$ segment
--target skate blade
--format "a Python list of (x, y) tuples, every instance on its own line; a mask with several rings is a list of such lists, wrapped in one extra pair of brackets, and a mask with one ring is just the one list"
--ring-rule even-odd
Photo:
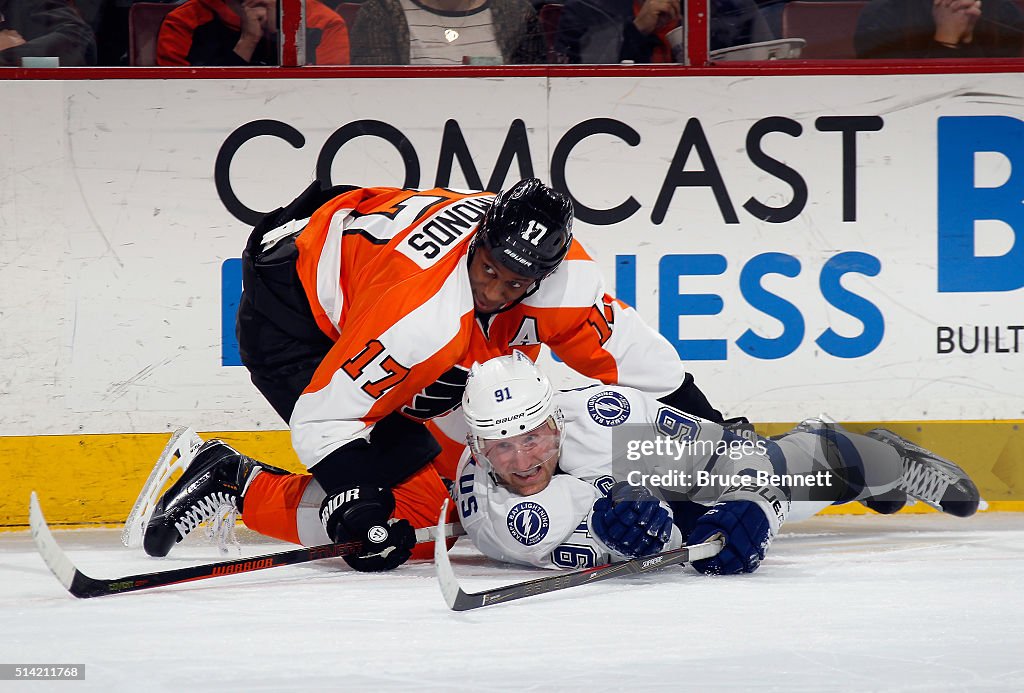
[(193, 460), (196, 452), (204, 442), (191, 427), (180, 427), (173, 433), (145, 483), (125, 523), (121, 536), (122, 543), (128, 548), (138, 548), (142, 546), (146, 526), (153, 513), (160, 496), (175, 472), (183, 472)]

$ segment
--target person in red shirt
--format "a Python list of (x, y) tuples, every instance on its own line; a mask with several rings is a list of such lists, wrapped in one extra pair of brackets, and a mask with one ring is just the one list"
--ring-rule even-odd
[[(192, 461), (181, 480), (162, 497), (148, 523), (144, 546), (150, 555), (165, 555), (224, 499), (240, 511), (249, 529), (302, 544), (357, 540), (378, 548), (345, 560), (359, 570), (389, 570), (413, 556), (413, 528), (433, 525), (446, 490), (441, 474), (451, 479), (468, 430), (458, 409), (471, 364), (518, 350), (535, 360), (544, 343), (574, 370), (606, 383), (627, 385), (648, 392), (677, 408), (713, 421), (723, 421), (681, 365), (674, 348), (630, 307), (605, 292), (599, 268), (572, 233), (573, 210), (569, 197), (529, 178), (501, 193), (343, 187), (323, 190), (315, 183), (288, 207), (268, 214), (252, 233), (243, 256), (243, 287), (237, 325), (240, 353), (255, 385), (290, 426), (293, 447), (311, 475), (289, 475), (250, 459), (216, 440), (184, 453)], [(444, 456), (436, 438), (448, 439), (451, 456)]]
[[(278, 64), (277, 0), (187, 0), (184, 4), (169, 13), (161, 26), (157, 42), (157, 64), (161, 66), (237, 66)], [(317, 0), (306, 0), (306, 37), (307, 57), (309, 64), (336, 65), (349, 64), (349, 46), (348, 29), (342, 17)]]

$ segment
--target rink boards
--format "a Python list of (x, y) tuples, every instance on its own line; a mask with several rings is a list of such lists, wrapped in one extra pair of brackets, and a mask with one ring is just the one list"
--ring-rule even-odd
[[(17, 81), (0, 83), (0, 100), (34, 106), (11, 111), (0, 135), (0, 458), (8, 472), (0, 483), (0, 526), (24, 526), (28, 491), (34, 487), (57, 523), (115, 522), (122, 518), (171, 429), (180, 424), (228, 433), (247, 452), (296, 469), (282, 423), (248, 382), (233, 340), (233, 312), (239, 289), (238, 256), (254, 218), (291, 200), (315, 175), (337, 183), (498, 188), (522, 176), (537, 175), (570, 192), (577, 204), (577, 235), (603, 267), (610, 291), (635, 306), (673, 345), (717, 407), (762, 422), (792, 422), (824, 412), (841, 421), (902, 421), (907, 436), (965, 464), (990, 501), (1014, 504), (1021, 498), (1021, 452), (1024, 253), (1024, 122), (1019, 117), (1024, 85), (1017, 74), (734, 77), (572, 78)], [(560, 384), (577, 380), (547, 360)]]

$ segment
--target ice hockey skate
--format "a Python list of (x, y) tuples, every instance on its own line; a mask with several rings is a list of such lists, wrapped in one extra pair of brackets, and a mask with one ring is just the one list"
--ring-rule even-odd
[(860, 502), (867, 507), (877, 513), (885, 515), (893, 514), (904, 508), (909, 503), (910, 499), (906, 491), (900, 488), (894, 488), (879, 495), (863, 499)]
[[(900, 488), (894, 488), (890, 490), (873, 497), (861, 499), (859, 502), (868, 508), (879, 514), (893, 514), (904, 508), (910, 501), (906, 491)], [(816, 417), (806, 419), (797, 424), (792, 430), (810, 432), (823, 428), (827, 428), (845, 432), (845, 428), (829, 415), (823, 413)], [(886, 443), (893, 444), (888, 439)]]
[(142, 545), (144, 531), (153, 513), (162, 490), (166, 488), (175, 473), (183, 473), (192, 462), (203, 441), (191, 427), (180, 427), (174, 431), (143, 486), (126, 520), (121, 537), (123, 544), (130, 548), (136, 548)]
[(174, 546), (204, 522), (223, 520), (224, 512), (228, 513), (227, 525), (234, 526), (234, 513), (241, 513), (243, 493), (261, 471), (282, 474), (287, 472), (261, 463), (238, 452), (220, 440), (213, 439), (204, 443), (197, 449), (182, 475), (167, 491), (154, 506), (152, 514), (144, 529), (143, 546), (147, 554), (156, 557), (166, 556)]
[(978, 511), (981, 497), (976, 486), (964, 470), (954, 463), (935, 454), (886, 429), (869, 430), (865, 435), (893, 446), (899, 453), (902, 459), (903, 471), (895, 490), (905, 492), (909, 497), (919, 500), (942, 512), (960, 517), (969, 517)]

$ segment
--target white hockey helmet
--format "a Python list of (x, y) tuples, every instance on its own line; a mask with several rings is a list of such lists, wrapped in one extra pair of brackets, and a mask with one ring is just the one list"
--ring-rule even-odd
[(463, 411), (469, 428), (468, 442), (478, 462), (490, 467), (490, 462), (484, 453), (486, 441), (516, 437), (546, 424), (557, 433), (559, 450), (562, 442), (563, 416), (554, 401), (554, 388), (543, 372), (522, 352), (514, 351), (512, 355), (493, 358), (482, 364), (475, 363), (471, 368), (462, 400)]

